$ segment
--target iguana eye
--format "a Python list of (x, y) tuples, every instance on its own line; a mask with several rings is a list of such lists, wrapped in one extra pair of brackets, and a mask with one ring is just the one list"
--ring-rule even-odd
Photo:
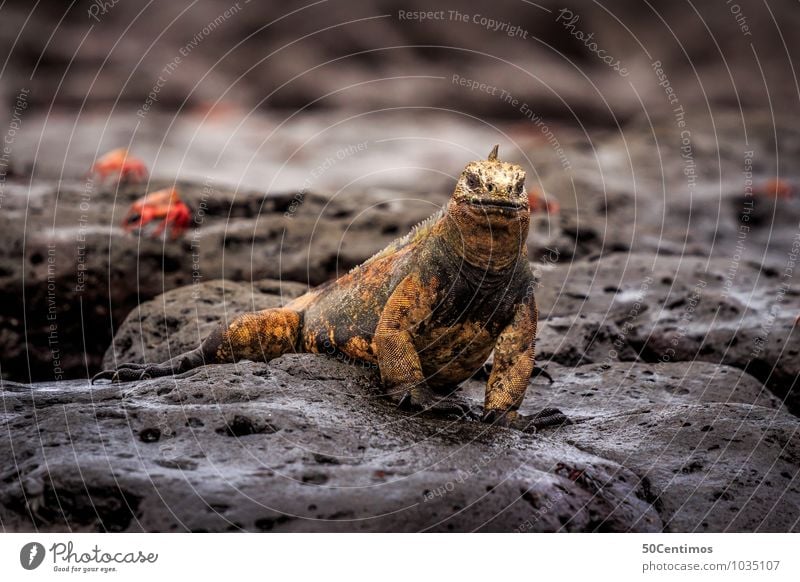
[(523, 185), (524, 185), (522, 181), (521, 181), (517, 183), (514, 189), (514, 193), (518, 195), (522, 193), (523, 189)]
[(466, 183), (469, 189), (476, 189), (480, 185), (480, 181), (478, 177), (474, 174), (471, 173), (466, 175)]

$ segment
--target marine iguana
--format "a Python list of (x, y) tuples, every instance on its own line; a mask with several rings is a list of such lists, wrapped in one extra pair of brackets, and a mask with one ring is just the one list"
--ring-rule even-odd
[[(461, 173), (448, 204), (439, 212), (343, 276), (315, 288), (282, 307), (239, 315), (228, 325), (217, 328), (198, 347), (161, 364), (122, 364), (115, 370), (102, 371), (93, 378), (123, 382), (181, 373), (206, 364), (232, 362), (243, 359), (268, 361), (285, 353), (302, 352), (335, 355), (348, 361), (377, 366), (386, 394), (403, 408), (465, 411), (464, 404), (446, 394), (481, 368), (494, 349), (494, 361), (487, 383), (482, 421), (506, 425), (519, 422), (518, 409), (523, 400), (534, 365), (534, 355), (538, 313), (534, 296), (535, 282), (527, 257), (526, 243), (530, 218), (528, 197), (524, 190), (525, 172), (520, 166), (498, 160), (496, 144), (486, 160), (471, 161)], [(542, 426), (564, 422), (566, 418), (556, 409), (545, 409), (525, 425)]]

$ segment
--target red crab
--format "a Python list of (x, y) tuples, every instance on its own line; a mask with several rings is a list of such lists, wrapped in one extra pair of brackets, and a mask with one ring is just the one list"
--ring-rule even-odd
[(560, 212), (560, 205), (557, 200), (546, 196), (542, 191), (537, 188), (532, 188), (528, 190), (528, 200), (530, 213), (534, 213), (543, 212), (547, 214), (552, 214)]
[(158, 238), (169, 228), (170, 235), (173, 240), (177, 238), (186, 231), (191, 221), (192, 214), (190, 209), (181, 199), (175, 187), (160, 190), (150, 193), (136, 201), (132, 204), (123, 220), (122, 225), (126, 232), (131, 232), (135, 230), (143, 231), (147, 225), (154, 221), (161, 220), (150, 234), (153, 238)]
[(105, 180), (108, 176), (115, 176), (119, 181), (128, 182), (140, 182), (146, 180), (148, 173), (146, 167), (142, 161), (129, 155), (127, 149), (123, 148), (119, 148), (111, 151), (100, 157), (91, 168), (91, 173), (96, 174), (101, 180)]
[(766, 181), (756, 188), (756, 193), (766, 196), (770, 196), (776, 199), (780, 199), (787, 200), (791, 198), (794, 192), (792, 184), (784, 180), (777, 178)]

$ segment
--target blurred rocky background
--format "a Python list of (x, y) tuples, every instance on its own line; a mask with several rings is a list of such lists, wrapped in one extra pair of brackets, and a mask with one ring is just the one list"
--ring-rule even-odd
[[(0, 523), (16, 529), (354, 529), (440, 529), (788, 531), (798, 529), (800, 314), (800, 140), (797, 30), (800, 14), (793, 1), (625, 2), (317, 2), (289, 6), (276, 2), (84, 0), (70, 4), (6, 2), (0, 8), (0, 134), (0, 366), (7, 420), (18, 441), (2, 475)], [(231, 375), (239, 388), (227, 397), (214, 392), (223, 372), (192, 376), (192, 385), (171, 397), (167, 380), (96, 392), (82, 381), (106, 363), (162, 360), (196, 343), (215, 322), (245, 310), (272, 306), (359, 263), (442, 206), (465, 162), (485, 155), (498, 142), (502, 158), (524, 165), (534, 210), (528, 251), (540, 279), (539, 362), (557, 376), (552, 390), (533, 382), (528, 406), (557, 405), (583, 422), (557, 431), (546, 444), (519, 433), (487, 441), (479, 429), (421, 419), (419, 427), (384, 428), (394, 415), (367, 392), (358, 416), (339, 418), (354, 379), (307, 356), (286, 357), (273, 367), (247, 363)], [(130, 235), (120, 225), (130, 205), (147, 192), (175, 186), (193, 213), (188, 231), (176, 239)], [(489, 456), (493, 461), (440, 509), (373, 521), (371, 516), (430, 501), (430, 493), (457, 480), (458, 462), (437, 472), (429, 469), (464, 438), (473, 444), (462, 464)], [(122, 146), (147, 165), (149, 180), (121, 185), (88, 173), (101, 154)], [(339, 496), (341, 507), (317, 511), (321, 489), (380, 484), (395, 475), (399, 483), (387, 502)], [(212, 503), (208, 514), (192, 505), (235, 494), (204, 476), (221, 463), (248, 502)], [(421, 434), (438, 434), (421, 460), (408, 464), (398, 449)], [(527, 450), (543, 459), (503, 487), (488, 478), (524, 463)], [(84, 426), (99, 422), (59, 455), (65, 420)], [(273, 456), (276, 444), (298, 440), (308, 441), (308, 451)], [(91, 452), (110, 445), (123, 479)], [(54, 480), (44, 474), (41, 430), (53, 432), (47, 455)], [(292, 487), (258, 498), (264, 477)], [(359, 423), (371, 441), (334, 428)], [(242, 456), (229, 457), (229, 435), (243, 442)], [(96, 489), (82, 490), (78, 474), (95, 475)], [(251, 523), (253, 499), (271, 510)], [(158, 500), (170, 498), (179, 518), (169, 517)], [(75, 380), (43, 386), (40, 399), (27, 383)], [(186, 419), (175, 415), (173, 404), (195, 407)], [(44, 424), (30, 425), (38, 397)], [(219, 452), (219, 458), (193, 450), (199, 442)], [(298, 390), (297, 400), (280, 398), (287, 384)], [(512, 503), (514, 510), (493, 521), (486, 519)], [(479, 400), (477, 380), (464, 389)], [(191, 481), (198, 499), (182, 495)], [(269, 468), (247, 464), (264, 457)], [(312, 394), (331, 389), (321, 402)]]

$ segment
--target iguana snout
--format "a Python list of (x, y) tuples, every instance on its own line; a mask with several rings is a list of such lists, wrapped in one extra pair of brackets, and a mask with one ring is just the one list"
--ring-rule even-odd
[(512, 218), (529, 211), (528, 198), (524, 190), (525, 171), (518, 165), (500, 161), (497, 156), (499, 147), (496, 145), (490, 153), (487, 159), (470, 162), (461, 174), (454, 190), (453, 201), (462, 206), (468, 208), (475, 213), (490, 217), (495, 216), (499, 219)]

